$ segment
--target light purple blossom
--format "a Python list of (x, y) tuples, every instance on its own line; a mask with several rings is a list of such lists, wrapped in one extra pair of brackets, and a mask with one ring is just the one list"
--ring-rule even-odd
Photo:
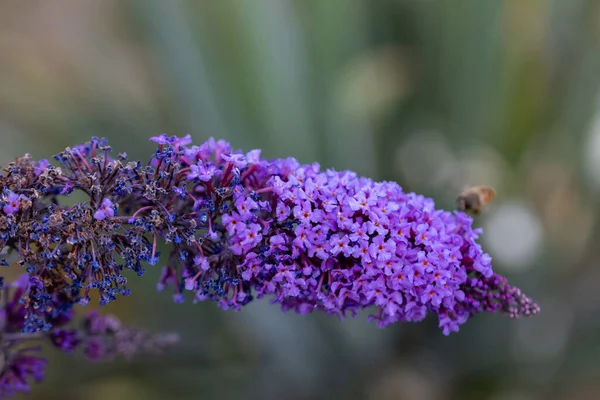
[(160, 134), (162, 135), (151, 137), (150, 140), (160, 145), (166, 145), (170, 143), (172, 139), (171, 140), (164, 134)]
[(210, 181), (216, 176), (220, 175), (221, 171), (212, 163), (204, 163), (201, 161), (199, 161), (199, 164), (190, 166), (190, 171), (187, 175), (188, 180), (198, 179), (204, 182)]
[(261, 150), (259, 149), (255, 149), (250, 151), (246, 154), (246, 159), (248, 163), (252, 164), (256, 164), (260, 163), (260, 158)]
[(21, 204), (21, 200), (24, 199), (24, 195), (19, 195), (11, 191), (7, 191), (4, 197), (5, 204), (3, 208), (4, 213), (8, 215), (14, 214), (20, 210)]
[(243, 168), (247, 166), (248, 162), (243, 154), (221, 154), (221, 158), (226, 161), (232, 163), (234, 167), (239, 168)]
[(39, 161), (38, 161), (34, 167), (34, 174), (37, 176), (41, 175), (42, 173), (46, 168), (46, 167), (50, 165), (49, 161), (47, 159), (43, 159)]
[(115, 206), (113, 202), (109, 199), (108, 198), (104, 198), (101, 203), (100, 207), (98, 209), (94, 214), (94, 218), (97, 220), (101, 221), (105, 219), (105, 218), (109, 218), (114, 217), (115, 213)]

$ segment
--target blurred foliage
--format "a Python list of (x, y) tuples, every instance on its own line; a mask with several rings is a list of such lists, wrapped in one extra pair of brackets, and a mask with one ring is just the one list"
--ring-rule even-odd
[(96, 366), (56, 356), (50, 377), (29, 398), (114, 399), (459, 399), (600, 399), (600, 293), (598, 193), (600, 186), (600, 2), (593, 0), (454, 0), (361, 0), (89, 1), (63, 0), (23, 2), (12, 0), (0, 4), (0, 166), (26, 151), (41, 159), (94, 135), (108, 137), (116, 151), (128, 151), (131, 158), (146, 158), (152, 147), (147, 137), (161, 133), (191, 134), (198, 143), (214, 135), (245, 149), (262, 148), (266, 157), (293, 156), (304, 162), (318, 161), (325, 167), (351, 169), (374, 178), (396, 180), (406, 189), (433, 197), (439, 206), (451, 208), (458, 192), (467, 184), (492, 184), (500, 198), (477, 223), (484, 226), (483, 244), (495, 259), (495, 268), (539, 301), (543, 312), (533, 320), (513, 321), (497, 316), (478, 316), (452, 337), (443, 337), (433, 321), (378, 330), (364, 316), (342, 322), (318, 314), (306, 317), (282, 313), (267, 301), (257, 302), (240, 313), (222, 313), (212, 304), (172, 305), (169, 294), (155, 294), (153, 276), (133, 281), (135, 296), (122, 300), (111, 310), (141, 326), (180, 331), (184, 340), (172, 355)]

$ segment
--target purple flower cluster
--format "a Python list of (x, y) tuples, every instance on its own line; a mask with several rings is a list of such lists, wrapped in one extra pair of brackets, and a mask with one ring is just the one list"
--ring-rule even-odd
[[(157, 288), (173, 285), (175, 301), (185, 301), (185, 292), (192, 292), (194, 301), (214, 300), (224, 309), (239, 309), (254, 297), (272, 296), (274, 302), (303, 314), (316, 309), (342, 317), (372, 307), (377, 311), (372, 317), (381, 327), (397, 321), (420, 321), (430, 312), (436, 315), (445, 334), (454, 331), (474, 313), (502, 310), (513, 316), (536, 314), (538, 306), (492, 271), (491, 260), (476, 241), (481, 231), (472, 229), (472, 219), (464, 213), (438, 210), (431, 199), (404, 191), (394, 182), (375, 182), (348, 171), (320, 170), (318, 164), (302, 165), (292, 158), (264, 160), (257, 149), (246, 153), (232, 150), (228, 143), (211, 139), (199, 146), (192, 145), (189, 135), (183, 138), (162, 136), (152, 138), (158, 149), (146, 164), (126, 161), (124, 153), (113, 159), (106, 141), (95, 139), (54, 156), (62, 165), (56, 168), (44, 160), (36, 163), (25, 157), (10, 165), (1, 180), (0, 246), (14, 247), (34, 284), (27, 298), (28, 310), (46, 307), (56, 293), (68, 299), (65, 304), (88, 303), (90, 290), (98, 290), (101, 305), (116, 299), (119, 294), (129, 295), (123, 270), (132, 270), (142, 276), (146, 265), (158, 263), (157, 241), (162, 240), (172, 245)], [(91, 201), (61, 207), (60, 197), (77, 190), (86, 194)], [(42, 330), (49, 321), (30, 319), (26, 331)]]
[[(259, 149), (248, 152), (234, 151), (228, 143), (211, 139), (196, 147), (188, 136), (182, 138), (163, 135), (151, 139), (158, 147), (146, 163), (128, 161), (125, 153), (114, 158), (105, 140), (95, 139), (54, 156), (59, 166), (25, 156), (10, 164), (0, 176), (0, 249), (9, 248), (14, 259), (0, 257), (0, 266), (13, 262), (27, 271), (29, 288), (20, 297), (23, 333), (50, 332), (53, 345), (68, 352), (82, 346), (80, 337), (56, 324), (78, 304), (88, 304), (92, 290), (98, 293), (101, 306), (129, 293), (127, 271), (143, 276), (147, 265), (164, 264), (157, 289), (172, 288), (175, 302), (213, 300), (222, 308), (238, 310), (253, 299), (267, 296), (284, 309), (304, 314), (318, 310), (344, 318), (366, 308), (376, 310), (371, 317), (381, 327), (397, 321), (421, 321), (428, 313), (436, 316), (445, 335), (455, 330), (476, 313), (501, 311), (512, 317), (535, 315), (540, 308), (521, 292), (492, 271), (491, 260), (477, 242), (480, 231), (472, 228), (472, 219), (464, 213), (436, 209), (433, 200), (405, 191), (394, 182), (375, 182), (349, 171), (321, 170), (318, 164), (302, 165), (293, 158), (269, 160), (261, 158)], [(85, 352), (91, 359), (106, 355), (107, 349), (131, 349), (138, 338), (116, 333), (114, 324), (104, 321), (105, 325), (84, 332), (118, 337), (119, 346), (88, 339)], [(65, 202), (65, 197), (77, 192), (87, 197), (85, 202)], [(158, 244), (167, 242), (170, 253), (161, 259)]]
[[(433, 201), (412, 193), (404, 193), (396, 183), (388, 182), (377, 183), (348, 171), (340, 172), (329, 170), (321, 173), (318, 165), (301, 165), (295, 159), (261, 160), (257, 151), (246, 154), (234, 153), (227, 143), (209, 141), (201, 147), (184, 150), (186, 155), (193, 158), (187, 178), (192, 184), (187, 191), (203, 196), (193, 204), (205, 206), (201, 223), (208, 227), (202, 248), (184, 250), (190, 255), (163, 269), (160, 287), (171, 282), (175, 287), (177, 301), (182, 301), (180, 286), (194, 293), (194, 301), (216, 300), (223, 309), (238, 309), (256, 296), (273, 295), (273, 301), (304, 315), (316, 309), (340, 316), (355, 315), (361, 309), (376, 307), (377, 313), (371, 317), (382, 327), (397, 321), (420, 321), (430, 311), (437, 315), (444, 334), (454, 331), (472, 315), (479, 312), (507, 311), (513, 316), (535, 314), (539, 307), (492, 272), (491, 259), (476, 242), (479, 231), (471, 229), (472, 219), (463, 213), (436, 210)], [(209, 179), (200, 179), (198, 169), (213, 171)]]
[[(2, 286), (3, 306), (0, 310), (0, 336), (2, 343), (0, 355), (0, 399), (20, 392), (30, 392), (29, 381), (40, 382), (44, 377), (47, 359), (39, 354), (41, 349), (39, 345), (32, 346), (31, 342), (41, 340), (59, 350), (71, 354), (80, 348), (90, 361), (108, 360), (118, 355), (129, 357), (142, 352), (154, 352), (171, 343), (174, 338), (172, 335), (159, 335), (153, 336), (145, 332), (126, 327), (113, 315), (102, 316), (95, 312), (88, 313), (79, 326), (72, 324), (73, 314), (72, 309), (64, 310), (59, 314), (49, 311), (40, 311), (41, 318), (52, 324), (45, 327), (42, 331), (35, 333), (23, 333), (28, 315), (23, 299), (31, 286), (29, 277), (24, 273), (13, 284)], [(61, 298), (52, 299), (56, 310), (61, 307)]]

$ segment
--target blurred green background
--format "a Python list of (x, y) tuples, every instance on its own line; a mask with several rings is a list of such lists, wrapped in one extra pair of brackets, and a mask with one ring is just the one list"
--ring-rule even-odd
[(162, 133), (193, 136), (197, 144), (212, 136), (229, 140), (238, 149), (262, 148), (266, 157), (293, 156), (304, 162), (319, 161), (324, 167), (347, 168), (376, 179), (396, 180), (405, 188), (434, 198), (438, 206), (450, 209), (458, 192), (467, 184), (491, 184), (498, 192), (497, 202), (476, 223), (484, 227), (483, 245), (494, 259), (494, 267), (539, 302), (543, 313), (529, 320), (514, 321), (498, 316), (480, 315), (462, 327), (460, 333), (445, 338), (433, 320), (378, 329), (363, 316), (342, 322), (322, 315), (304, 317), (282, 313), (267, 301), (255, 302), (241, 312), (220, 312), (214, 304), (174, 305), (168, 293), (154, 293), (158, 267), (143, 279), (132, 279), (134, 294), (109, 309), (137, 326), (181, 332), (182, 341), (169, 355), (94, 366), (61, 355), (53, 357), (48, 380), (35, 388), (31, 399), (262, 399), (475, 400), (600, 399), (600, 224), (598, 195), (600, 187), (600, 2), (595, 0), (297, 0), (229, 0), (217, 1), (133, 0), (76, 0), (4, 1), (0, 3), (0, 166), (26, 152), (43, 159), (93, 135), (108, 137), (116, 152), (127, 151), (132, 159), (146, 158), (153, 148), (147, 137)]

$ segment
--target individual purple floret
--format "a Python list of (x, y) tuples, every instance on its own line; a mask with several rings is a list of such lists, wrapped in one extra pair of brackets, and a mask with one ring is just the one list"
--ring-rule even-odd
[(94, 214), (94, 218), (97, 220), (101, 221), (107, 218), (113, 217), (115, 214), (115, 206), (111, 200), (107, 198), (104, 198), (101, 203), (100, 207), (98, 209)]
[[(211, 139), (197, 147), (191, 144), (191, 136), (181, 138), (162, 135), (150, 139), (158, 145), (148, 163), (128, 162), (124, 153), (113, 159), (106, 141), (96, 139), (66, 150), (55, 157), (60, 167), (38, 163), (25, 156), (9, 166), (0, 178), (3, 211), (0, 215), (0, 248), (7, 246), (16, 250), (18, 264), (26, 268), (33, 285), (24, 299), (27, 316), (26, 332), (45, 330), (52, 322), (45, 318), (36, 321), (34, 309), (53, 309), (52, 299), (60, 295), (64, 304), (88, 304), (90, 291), (98, 291), (101, 305), (114, 301), (119, 295), (128, 295), (126, 269), (143, 276), (147, 264), (164, 263), (157, 289), (172, 287), (175, 302), (214, 300), (221, 308), (238, 310), (254, 298), (270, 297), (273, 302), (304, 315), (316, 309), (342, 318), (364, 309), (375, 309), (371, 317), (381, 328), (396, 321), (420, 321), (428, 314), (436, 315), (443, 332), (448, 335), (475, 313), (503, 311), (513, 317), (537, 314), (539, 307), (492, 270), (490, 258), (476, 241), (481, 230), (472, 229), (472, 219), (464, 213), (436, 209), (433, 200), (405, 191), (394, 182), (376, 182), (349, 171), (321, 170), (318, 164), (302, 165), (293, 158), (269, 160), (260, 157), (260, 150), (234, 151), (226, 141)], [(62, 197), (76, 191), (84, 193), (90, 201), (62, 207)], [(159, 242), (169, 243), (169, 254), (160, 260)], [(102, 352), (97, 344), (90, 344), (89, 354)], [(64, 332), (60, 343), (69, 348), (69, 342)]]
[(10, 215), (15, 213), (19, 211), (21, 206), (21, 200), (25, 198), (21, 194), (21, 196), (9, 190), (5, 190), (5, 192), (2, 200), (3, 206), (3, 210), (5, 214)]

